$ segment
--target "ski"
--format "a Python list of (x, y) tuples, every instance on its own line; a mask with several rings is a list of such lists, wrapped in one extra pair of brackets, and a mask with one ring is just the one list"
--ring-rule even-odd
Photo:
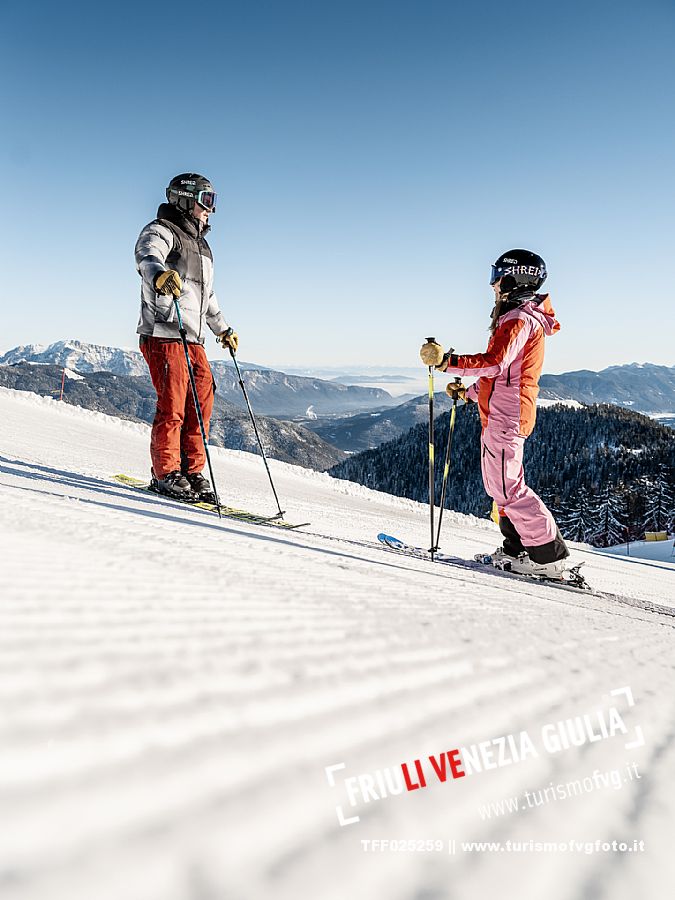
[[(514, 573), (491, 564), (489, 554), (479, 554), (471, 560), (435, 551), (434, 556), (434, 562), (475, 571), (481, 571), (528, 583), (537, 583), (579, 593), (599, 597), (603, 595), (593, 589), (579, 572), (582, 564), (565, 571), (563, 579), (553, 579), (542, 576)], [(432, 561), (429, 550), (407, 544), (395, 537), (380, 532), (378, 539), (382, 545), (391, 550), (420, 559)]]
[[(545, 586), (555, 587), (561, 590), (620, 604), (636, 612), (646, 612), (664, 617), (663, 624), (670, 624), (667, 620), (675, 620), (675, 608), (636, 598), (628, 597), (604, 591), (598, 591), (585, 582), (586, 587), (575, 586), (568, 583), (540, 577), (524, 575), (507, 571), (481, 561), (490, 554), (478, 554), (479, 559), (475, 558), (471, 560), (434, 551), (434, 562), (476, 572), (488, 572), (497, 576), (530, 584), (534, 581)], [(378, 540), (386, 549), (412, 557), (431, 562), (429, 550), (407, 544), (390, 535), (379, 533)]]
[[(292, 530), (304, 527), (310, 524), (309, 522), (296, 524), (290, 523), (278, 516), (266, 516), (235, 508), (221, 505), (220, 510), (222, 517), (237, 520), (250, 524), (277, 527), (288, 530)], [(144, 491), (169, 502), (217, 515), (217, 504), (200, 501), (185, 501), (160, 494), (152, 489), (148, 482), (123, 474), (113, 475), (115, 481), (132, 489)]]

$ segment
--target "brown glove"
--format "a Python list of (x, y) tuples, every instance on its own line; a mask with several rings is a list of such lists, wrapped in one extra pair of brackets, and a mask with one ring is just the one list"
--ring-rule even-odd
[(440, 366), (443, 360), (444, 354), (442, 346), (436, 342), (428, 341), (420, 348), (420, 357), (423, 363), (427, 366), (432, 366), (436, 367)]
[(160, 273), (155, 279), (155, 288), (158, 293), (166, 295), (172, 295), (176, 297), (180, 296), (182, 288), (182, 282), (179, 273), (174, 270), (170, 269)]
[(445, 390), (449, 397), (454, 401), (455, 399), (460, 400), (460, 399), (466, 401), (466, 394), (467, 388), (459, 381), (448, 382)]
[(223, 348), (229, 347), (235, 353), (237, 352), (238, 344), (238, 334), (231, 328), (229, 328), (217, 336), (217, 339), (221, 344)]

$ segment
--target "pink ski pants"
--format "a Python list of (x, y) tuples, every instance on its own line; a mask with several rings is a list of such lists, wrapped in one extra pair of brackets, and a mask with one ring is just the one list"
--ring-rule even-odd
[(539, 496), (526, 485), (523, 466), (524, 437), (510, 431), (488, 427), (481, 433), (481, 463), (483, 480), (486, 491), (496, 502), (502, 515), (507, 517), (516, 529), (524, 546), (535, 547), (551, 542), (556, 538), (557, 528), (554, 518)]

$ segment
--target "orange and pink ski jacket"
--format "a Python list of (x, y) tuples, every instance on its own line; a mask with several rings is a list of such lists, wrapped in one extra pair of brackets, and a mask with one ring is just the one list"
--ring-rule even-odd
[(446, 372), (463, 376), (479, 376), (478, 381), (467, 390), (467, 398), (478, 402), (483, 429), (494, 428), (527, 437), (533, 431), (536, 415), (536, 399), (539, 391), (538, 384), (543, 365), (545, 336), (551, 335), (560, 329), (548, 295), (535, 295), (519, 307), (511, 310), (500, 317), (496, 329), (489, 342), (486, 352), (473, 355), (451, 355)]

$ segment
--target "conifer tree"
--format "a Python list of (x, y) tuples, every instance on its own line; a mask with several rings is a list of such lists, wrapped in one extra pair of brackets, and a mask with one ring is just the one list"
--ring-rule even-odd
[(588, 489), (582, 485), (563, 511), (560, 524), (563, 536), (573, 541), (590, 543), (599, 532), (599, 518), (597, 504)]
[(654, 479), (650, 481), (646, 480), (645, 503), (645, 511), (643, 521), (643, 531), (668, 531), (674, 528), (675, 508), (674, 493), (672, 483), (672, 474), (666, 466), (661, 466)]
[(591, 542), (596, 546), (607, 547), (622, 543), (628, 538), (628, 512), (626, 494), (623, 485), (613, 489), (608, 483), (602, 490), (598, 504), (598, 518), (599, 530)]

